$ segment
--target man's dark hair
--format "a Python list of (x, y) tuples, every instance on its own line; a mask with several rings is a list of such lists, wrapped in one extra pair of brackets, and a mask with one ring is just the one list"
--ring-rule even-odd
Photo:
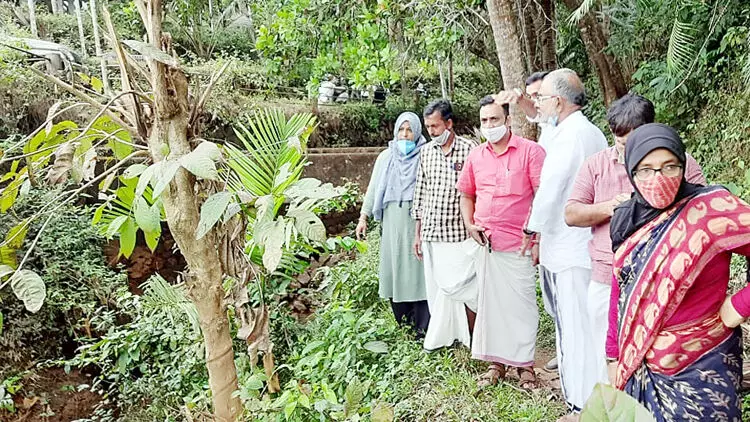
[(428, 104), (424, 109), (423, 116), (427, 117), (431, 115), (436, 112), (439, 112), (443, 121), (453, 120), (453, 113), (451, 104), (448, 100), (442, 99), (438, 99)]
[(612, 103), (607, 112), (607, 118), (609, 126), (615, 136), (623, 136), (635, 129), (645, 124), (653, 123), (655, 119), (655, 111), (653, 103), (644, 97), (636, 94), (627, 94)]
[[(488, 105), (493, 104), (496, 102), (494, 98), (490, 95), (488, 95), (484, 97), (479, 101), (480, 108)], [(506, 103), (502, 105), (503, 109), (506, 117), (509, 116), (509, 105), (510, 104)]]
[(539, 71), (530, 75), (525, 81), (525, 85), (528, 86), (534, 83), (543, 79), (551, 72), (548, 71)]

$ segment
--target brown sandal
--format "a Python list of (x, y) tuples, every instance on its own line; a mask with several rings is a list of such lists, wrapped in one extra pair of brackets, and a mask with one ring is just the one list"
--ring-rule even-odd
[(517, 369), (519, 377), (519, 387), (524, 390), (531, 391), (539, 388), (539, 381), (537, 377), (533, 368), (529, 367), (518, 367)]
[(491, 363), (489, 367), (487, 372), (479, 376), (477, 384), (479, 388), (485, 388), (491, 386), (496, 385), (499, 381), (504, 380), (506, 374), (506, 370), (505, 366), (501, 364)]

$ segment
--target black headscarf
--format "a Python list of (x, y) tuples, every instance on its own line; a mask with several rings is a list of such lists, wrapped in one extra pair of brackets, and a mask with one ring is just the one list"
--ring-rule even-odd
[(686, 182), (684, 175), (678, 192), (672, 204), (664, 209), (653, 208), (643, 197), (638, 190), (634, 181), (634, 173), (638, 165), (646, 155), (657, 149), (667, 149), (676, 156), (684, 168), (686, 164), (686, 153), (685, 146), (676, 130), (666, 125), (658, 123), (651, 123), (638, 127), (628, 137), (625, 154), (625, 164), (629, 178), (635, 190), (632, 198), (617, 207), (611, 220), (610, 233), (614, 252), (630, 235), (668, 209), (675, 203), (687, 197), (693, 196), (699, 192), (702, 186)]

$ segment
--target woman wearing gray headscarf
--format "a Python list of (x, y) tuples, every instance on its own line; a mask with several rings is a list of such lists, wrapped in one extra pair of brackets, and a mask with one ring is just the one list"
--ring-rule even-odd
[(417, 260), (412, 251), (415, 233), (415, 225), (410, 213), (418, 169), (420, 150), (427, 141), (422, 135), (422, 126), (418, 116), (411, 112), (405, 112), (398, 117), (394, 129), (394, 139), (389, 142), (388, 148), (379, 155), (375, 163), (361, 212), (359, 223), (356, 229), (357, 237), (361, 238), (366, 230), (368, 217), (372, 216), (381, 223), (380, 263), (379, 268), (379, 293), (381, 297), (388, 298), (397, 321), (411, 325), (420, 337), (426, 332), (430, 317), (426, 297), (423, 264)]

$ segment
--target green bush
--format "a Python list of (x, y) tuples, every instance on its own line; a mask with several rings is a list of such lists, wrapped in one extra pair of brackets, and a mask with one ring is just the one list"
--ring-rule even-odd
[[(92, 210), (71, 206), (61, 207), (40, 237), (27, 262), (26, 268), (36, 271), (46, 283), (47, 297), (41, 310), (36, 315), (25, 311), (22, 305), (7, 288), (0, 292), (0, 310), (4, 318), (2, 335), (0, 339), (0, 380), (15, 368), (40, 360), (58, 358), (64, 352), (71, 352), (80, 338), (92, 335), (95, 331), (91, 322), (95, 309), (109, 305), (117, 289), (127, 286), (127, 274), (114, 272), (106, 263), (103, 251), (105, 241), (91, 224)], [(0, 232), (4, 236), (8, 229), (32, 214), (54, 197), (55, 192), (33, 191), (14, 208), (18, 214), (6, 214), (0, 220)], [(38, 234), (42, 221), (36, 220), (30, 227), (24, 247), (28, 247), (32, 239)]]

